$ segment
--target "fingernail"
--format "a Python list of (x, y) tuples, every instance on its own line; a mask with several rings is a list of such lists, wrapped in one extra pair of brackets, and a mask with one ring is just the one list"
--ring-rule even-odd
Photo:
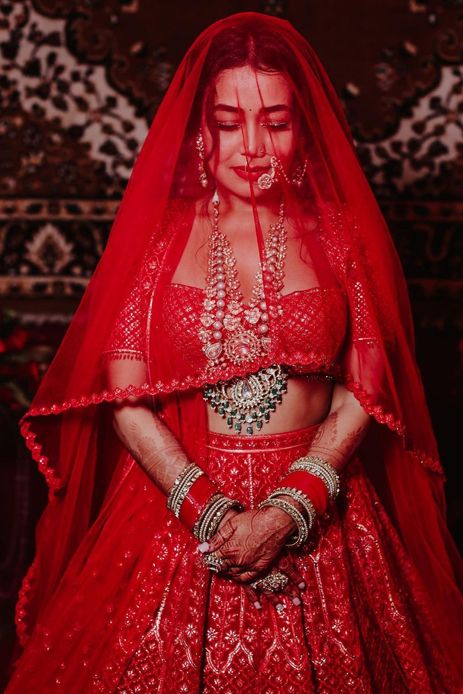
[(292, 599), (293, 604), (297, 606), (299, 606), (301, 604), (301, 600), (296, 596), (295, 595)]
[(199, 544), (197, 548), (198, 551), (202, 553), (204, 553), (208, 551), (210, 547), (210, 545), (208, 542), (204, 542), (200, 544)]
[(305, 589), (306, 585), (307, 584), (303, 581), (301, 581), (298, 585), (299, 588), (301, 589)]
[(262, 606), (260, 602), (256, 600), (253, 604), (255, 608), (259, 610), (260, 608), (261, 610)]

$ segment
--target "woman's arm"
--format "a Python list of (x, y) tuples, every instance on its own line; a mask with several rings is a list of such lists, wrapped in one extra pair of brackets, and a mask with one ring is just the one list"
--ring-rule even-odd
[[(184, 468), (192, 462), (175, 436), (156, 414), (150, 396), (139, 398), (132, 398), (114, 403), (114, 428), (119, 438), (133, 457), (162, 492), (168, 495), (175, 480)], [(145, 362), (136, 360), (112, 360), (109, 364), (107, 370), (108, 387), (112, 389), (117, 387), (124, 388), (130, 385), (141, 386), (147, 382)], [(229, 509), (220, 522), (219, 527), (238, 513), (237, 509)]]
[[(306, 455), (321, 457), (340, 472), (350, 459), (366, 433), (371, 419), (351, 391), (341, 384), (335, 384), (329, 413), (319, 426), (308, 450)], [(303, 510), (300, 504), (292, 498), (281, 495), (281, 498), (293, 504), (302, 512)], [(275, 508), (275, 515), (279, 514), (282, 520), (287, 522), (288, 517), (285, 512)], [(294, 521), (291, 522), (294, 528)]]
[[(209, 552), (215, 552), (226, 560), (229, 565), (235, 567), (231, 572), (236, 581), (247, 582), (255, 579), (257, 575), (268, 570), (282, 550), (288, 537), (295, 529), (295, 524), (285, 511), (274, 507), (267, 507), (238, 514), (223, 525), (209, 543)], [(307, 454), (321, 456), (339, 470), (346, 464), (360, 443), (367, 429), (370, 418), (352, 393), (340, 384), (336, 384), (329, 413), (320, 426)], [(281, 497), (296, 506), (297, 502), (289, 497)]]
[(320, 456), (339, 471), (345, 466), (357, 448), (366, 433), (371, 417), (366, 413), (354, 394), (341, 384), (335, 384), (330, 410), (325, 420), (321, 423), (306, 455)]
[[(130, 453), (156, 485), (167, 495), (180, 472), (191, 462), (183, 448), (167, 426), (161, 421), (154, 411), (151, 398), (146, 396), (142, 398), (132, 398), (114, 403), (114, 427), (117, 434)], [(141, 385), (146, 382), (146, 367), (144, 361), (130, 360), (114, 360), (109, 363), (107, 370), (108, 384), (109, 388), (124, 388), (130, 385)]]

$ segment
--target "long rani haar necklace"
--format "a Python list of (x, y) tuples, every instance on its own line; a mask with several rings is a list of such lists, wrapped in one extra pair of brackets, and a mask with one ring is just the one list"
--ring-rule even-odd
[[(278, 318), (282, 311), (280, 302), (284, 279), (284, 263), (287, 245), (287, 235), (284, 225), (285, 210), (283, 198), (280, 205), (278, 222), (270, 225), (264, 241), (265, 261), (257, 271), (249, 305), (245, 307), (236, 268), (236, 260), (228, 238), (219, 230), (219, 198), (216, 191), (212, 199), (213, 217), (212, 231), (209, 239), (208, 262), (204, 310), (200, 317), (201, 326), (199, 333), (210, 371), (228, 364), (242, 365), (270, 352), (269, 320)], [(239, 433), (245, 424), (247, 434), (254, 434), (254, 425), (259, 431), (282, 400), (282, 395), (287, 389), (288, 372), (280, 365), (273, 365), (259, 370), (244, 377), (236, 377), (213, 384), (207, 384), (203, 390), (203, 397), (215, 411), (227, 420), (227, 425)], [(263, 272), (267, 278), (273, 300), (267, 305), (264, 292)]]

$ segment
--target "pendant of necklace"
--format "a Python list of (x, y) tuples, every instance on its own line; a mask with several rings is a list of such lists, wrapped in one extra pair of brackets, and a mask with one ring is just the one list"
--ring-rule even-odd
[[(204, 305), (204, 310), (200, 317), (201, 326), (199, 337), (211, 370), (229, 363), (241, 365), (269, 352), (271, 347), (271, 339), (268, 334), (270, 320), (278, 317), (281, 313), (280, 298), (283, 284), (287, 237), (284, 225), (284, 201), (281, 202), (278, 222), (271, 225), (264, 241), (265, 257), (263, 266), (257, 270), (249, 306), (244, 307), (236, 267), (236, 261), (229, 240), (219, 229), (219, 200), (216, 192), (213, 198), (213, 227), (209, 242), (208, 269)], [(262, 272), (266, 273), (271, 299), (268, 307), (264, 291)]]
[(282, 398), (287, 389), (288, 371), (281, 365), (275, 365), (261, 369), (245, 377), (234, 377), (228, 381), (205, 386), (203, 390), (203, 397), (217, 413), (227, 420), (228, 427), (240, 433), (244, 424), (246, 428), (246, 434), (253, 435), (255, 426), (258, 431), (262, 429), (263, 423), (269, 421), (271, 412), (276, 411), (276, 406), (282, 402)]
[[(269, 352), (271, 348), (271, 339), (268, 334), (270, 317), (274, 320), (280, 316), (282, 311), (280, 301), (283, 284), (287, 237), (284, 225), (284, 200), (280, 205), (278, 223), (270, 225), (264, 243), (265, 256), (263, 265), (258, 269), (249, 304), (244, 306), (236, 268), (236, 259), (233, 254), (229, 240), (219, 229), (219, 200), (216, 192), (213, 198), (213, 227), (209, 243), (208, 266), (204, 311), (200, 317), (201, 326), (199, 334), (210, 370), (229, 364), (241, 365)], [(254, 425), (260, 430), (287, 390), (287, 371), (282, 365), (273, 365), (243, 377), (234, 377), (228, 381), (204, 386), (203, 396), (213, 409), (226, 419), (228, 426), (240, 432), (243, 424), (246, 424), (246, 433), (252, 434)], [(269, 305), (266, 301), (262, 273), (265, 273), (271, 295)]]

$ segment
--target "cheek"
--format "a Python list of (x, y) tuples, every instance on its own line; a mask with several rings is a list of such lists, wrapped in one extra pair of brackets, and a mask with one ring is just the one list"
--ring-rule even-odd
[(282, 133), (277, 136), (273, 138), (273, 143), (275, 150), (277, 154), (281, 160), (290, 160), (293, 156), (295, 151), (296, 145), (296, 139), (293, 132), (292, 131), (288, 132)]
[(236, 161), (236, 155), (239, 155), (242, 150), (242, 137), (240, 133), (220, 133), (217, 147), (210, 164), (212, 169), (216, 169), (221, 165), (226, 165), (231, 160)]

